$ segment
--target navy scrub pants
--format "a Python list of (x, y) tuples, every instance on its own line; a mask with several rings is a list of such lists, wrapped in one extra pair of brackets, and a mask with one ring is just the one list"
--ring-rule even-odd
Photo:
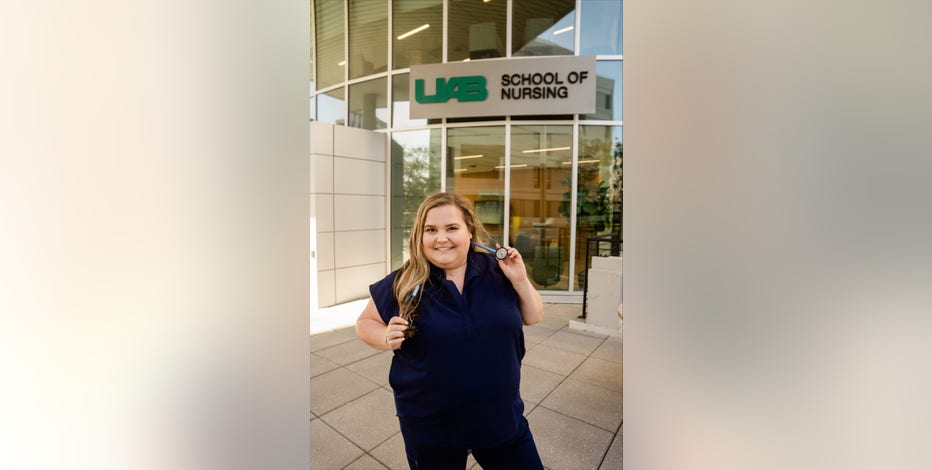
[[(543, 466), (529, 428), (525, 424), (523, 433), (513, 440), (492, 448), (471, 449), (472, 454), (483, 470), (543, 470)], [(402, 429), (406, 453), (410, 468), (414, 470), (442, 470), (465, 469), (469, 450), (465, 448), (439, 446), (426, 443), (412, 437)]]

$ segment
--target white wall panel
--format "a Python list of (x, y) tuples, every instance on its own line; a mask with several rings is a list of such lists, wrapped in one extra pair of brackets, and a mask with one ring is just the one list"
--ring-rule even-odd
[(334, 227), (335, 231), (384, 229), (386, 224), (385, 218), (385, 196), (360, 196), (334, 195)]
[(386, 162), (386, 139), (385, 134), (377, 133), (366, 130), (341, 126), (334, 126), (334, 149), (333, 154), (337, 156), (347, 156), (355, 158), (360, 158), (382, 162)]
[(385, 262), (375, 264), (335, 270), (335, 280), (336, 302), (341, 303), (369, 297), (368, 286), (372, 283), (377, 281), (385, 276)]
[(331, 270), (335, 268), (334, 243), (334, 232), (322, 232), (317, 234), (317, 251), (318, 271)]
[(310, 197), (311, 217), (316, 220), (316, 228), (317, 232), (332, 232), (334, 229), (334, 198), (332, 194), (312, 194)]
[(332, 155), (334, 150), (333, 145), (334, 141), (333, 130), (333, 126), (329, 124), (316, 122), (311, 122), (310, 133), (310, 154), (321, 154)]
[(336, 303), (335, 288), (335, 273), (332, 269), (327, 271), (322, 271), (318, 273), (318, 307), (320, 308), (334, 305)]
[(336, 268), (342, 268), (384, 262), (386, 256), (384, 238), (386, 234), (386, 230), (366, 230), (364, 231), (338, 232), (334, 235), (340, 240), (335, 249), (335, 258)]
[(333, 192), (339, 194), (376, 195), (385, 195), (385, 163), (347, 158), (334, 158)]
[(312, 154), (310, 169), (311, 173), (310, 184), (310, 193), (333, 193), (334, 188), (333, 181), (333, 157), (328, 155)]

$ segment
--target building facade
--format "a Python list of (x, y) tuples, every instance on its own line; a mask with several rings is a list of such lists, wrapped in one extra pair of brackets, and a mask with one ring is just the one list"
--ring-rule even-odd
[[(327, 193), (327, 181), (312, 188), (312, 213), (383, 219), (372, 223), (325, 223), (312, 226), (313, 271), (318, 275), (317, 307), (366, 296), (364, 287), (406, 260), (406, 242), (417, 205), (430, 193), (440, 190), (456, 191), (474, 201), (478, 215), (497, 243), (518, 248), (527, 263), (529, 275), (546, 299), (581, 302), (586, 270), (587, 239), (601, 235), (622, 238), (622, 92), (623, 62), (622, 0), (313, 0), (311, 10), (310, 113), (312, 121), (312, 169), (334, 172), (333, 184)], [(538, 114), (412, 118), (410, 108), (416, 94), (409, 82), (413, 66), (481, 61), (504, 65), (527, 57), (594, 56), (596, 63), (595, 106), (590, 114)], [(367, 155), (343, 155), (333, 147), (353, 144), (342, 141), (347, 134), (356, 139), (383, 139), (384, 158), (371, 155), (373, 146), (365, 144)], [(382, 171), (383, 182), (360, 187), (359, 171)], [(354, 256), (362, 238), (373, 244), (367, 257)], [(330, 153), (315, 146), (314, 138), (330, 142)], [(381, 205), (377, 211), (353, 208), (364, 204)], [(345, 282), (361, 284), (329, 292)], [(362, 264), (341, 266), (337, 258)], [(353, 180), (341, 183), (338, 171)], [(358, 129), (373, 138), (351, 133)], [(362, 229), (366, 234), (348, 234)], [(339, 186), (352, 189), (345, 194)]]

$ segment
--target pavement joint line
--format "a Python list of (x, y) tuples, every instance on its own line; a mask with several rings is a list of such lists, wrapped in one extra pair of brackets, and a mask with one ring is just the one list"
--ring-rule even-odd
[[(584, 354), (588, 358), (591, 353), (594, 352), (595, 348), (594, 350), (588, 353), (583, 353), (569, 349), (568, 349), (551, 344), (546, 344), (545, 346), (551, 347), (555, 349), (558, 349), (562, 351), (569, 352), (577, 354)], [(542, 340), (542, 342), (535, 344), (535, 347), (542, 344), (543, 342)], [(598, 346), (596, 346), (597, 350)]]
[[(360, 375), (351, 370), (341, 366), (325, 373), (319, 375), (313, 378), (317, 378), (335, 371), (339, 369), (344, 369), (348, 372), (359, 377), (376, 386), (376, 389), (378, 388), (382, 387), (380, 385), (367, 378)], [(373, 389), (366, 393), (332, 409), (323, 412), (316, 416), (321, 417), (350, 403), (370, 393), (375, 390)]]
[(329, 423), (324, 420), (325, 417), (338, 409), (343, 407), (342, 406), (332, 410), (319, 418), (321, 421), (337, 433), (356, 447), (364, 452), (368, 452), (363, 448), (348, 436), (342, 433)]
[(601, 467), (604, 463), (605, 459), (612, 446), (612, 445), (620, 432), (623, 425), (623, 419), (621, 424), (620, 422), (619, 425), (615, 433), (611, 442), (610, 443), (608, 448), (600, 460), (599, 464), (597, 468), (601, 468)]
[[(400, 431), (398, 431), (381, 441), (372, 448), (373, 450), (384, 444), (398, 434), (400, 434)], [(371, 451), (365, 451), (368, 453)]]
[[(374, 455), (369, 452), (370, 451), (365, 451), (366, 455), (368, 455), (372, 458), (377, 462), (390, 469), (392, 467), (387, 463), (382, 461)], [(384, 444), (395, 436), (400, 434), (400, 431), (393, 434), (379, 443), (373, 447), (373, 450)], [(406, 456), (405, 459), (406, 461)]]
[(605, 449), (602, 454), (602, 458), (600, 461), (600, 466), (602, 459), (603, 461), (608, 451), (611, 447), (612, 442), (617, 434), (596, 425), (587, 422), (575, 417), (565, 414), (542, 405), (537, 406), (552, 412), (581, 423), (594, 427), (599, 430), (606, 432), (612, 435), (612, 439), (609, 441), (608, 445)]
[(363, 449), (359, 446), (351, 439), (322, 419), (322, 417), (317, 418), (326, 426), (331, 429), (331, 430), (345, 439), (353, 446), (360, 450), (364, 453), (366, 453), (365, 449)]
[(538, 406), (553, 412), (561, 415), (567, 417), (596, 428), (603, 431), (610, 433), (614, 436), (616, 433), (608, 429), (606, 429), (600, 426), (583, 420), (578, 418), (548, 407), (542, 404), (538, 404)]
[(369, 454), (365, 453), (362, 455), (350, 462), (346, 465), (341, 468), (344, 469), (345, 469), (352, 465)]
[(385, 467), (389, 469), (393, 468), (387, 464), (388, 463), (382, 461), (375, 456), (367, 452), (366, 455), (369, 455), (372, 459), (381, 464)]
[[(590, 358), (595, 349), (587, 355), (580, 363), (567, 374), (563, 378), (556, 386), (541, 399), (540, 404), (545, 400), (561, 385), (584, 363)], [(599, 344), (600, 347), (604, 342), (608, 340), (608, 338), (604, 338), (602, 343)], [(561, 374), (550, 371), (544, 370), (548, 372), (554, 373), (558, 375), (563, 375)], [(588, 384), (590, 383), (583, 381), (579, 381)], [(598, 349), (598, 346), (595, 348)], [(559, 349), (561, 348), (556, 348)], [(568, 351), (571, 352), (573, 351)], [(543, 370), (545, 369), (540, 369)], [(596, 384), (591, 384), (594, 385)], [(600, 387), (603, 388), (605, 387)]]

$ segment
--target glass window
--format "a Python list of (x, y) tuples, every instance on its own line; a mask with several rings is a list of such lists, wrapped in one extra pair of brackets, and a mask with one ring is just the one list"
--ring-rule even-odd
[(393, 69), (407, 68), (412, 65), (442, 62), (442, 49), (443, 27), (442, 22), (443, 4), (442, 0), (394, 0), (392, 12), (393, 16)]
[(341, 87), (330, 91), (317, 95), (317, 116), (319, 121), (322, 122), (341, 125), (345, 124), (345, 112), (344, 89)]
[(392, 133), (391, 150), (391, 185), (392, 190), (391, 201), (391, 270), (397, 269), (409, 256), (407, 243), (417, 210), (421, 202), (429, 195), (440, 190), (441, 138), (441, 129), (431, 129)]
[(622, 35), (623, 19), (623, 0), (581, 0), (580, 33), (580, 55), (623, 55)]
[(622, 89), (623, 67), (623, 61), (599, 61), (597, 65), (596, 90), (596, 112), (592, 114), (580, 115), (580, 119), (589, 120), (623, 120), (623, 111), (622, 107), (623, 101)]
[(345, 64), (344, 49), (344, 21), (343, 0), (320, 0), (315, 2), (317, 23), (315, 28), (316, 36), (316, 45), (317, 85), (318, 89), (335, 85), (344, 81), (344, 68)]
[[(577, 241), (576, 252), (577, 288), (582, 290), (585, 273), (586, 238), (591, 236), (613, 234), (622, 234), (623, 197), (623, 176), (622, 167), (623, 157), (622, 126), (584, 126), (580, 125), (579, 130), (579, 155), (577, 185)], [(592, 249), (606, 250), (605, 255), (612, 254), (610, 244), (606, 243)]]
[(573, 135), (572, 125), (555, 126), (513, 126), (511, 134), (511, 175), (509, 244), (519, 251), (526, 263), (529, 277), (537, 288), (543, 290), (568, 290), (571, 276), (569, 271), (570, 247), (570, 218), (572, 179), (572, 157)]
[(575, 20), (575, 0), (564, 0), (552, 1), (527, 1), (513, 2), (513, 18), (512, 51), (514, 56), (573, 55), (575, 50), (574, 32)]
[(450, 191), (455, 191), (474, 202), (478, 217), (492, 237), (491, 244), (498, 243), (503, 245), (504, 225), (505, 130), (503, 126), (488, 127), (452, 128), (447, 130), (447, 161), (446, 188)]
[(482, 0), (450, 0), (449, 14), (448, 62), (501, 57), (506, 57), (506, 0), (493, 0), (486, 2)]
[(448, 118), (447, 121), (449, 123), (462, 123), (477, 122), (500, 121), (505, 121), (505, 116), (482, 116), (480, 117), (468, 117)]
[(362, 77), (387, 70), (388, 5), (384, 0), (349, 0), (349, 49), (350, 53), (349, 68), (349, 79)]
[(349, 126), (372, 130), (387, 128), (388, 117), (387, 108), (387, 77), (377, 79), (349, 85)]
[(411, 119), (410, 116), (409, 74), (400, 74), (392, 76), (392, 111), (393, 127), (406, 127), (423, 125), (427, 125), (427, 119)]

